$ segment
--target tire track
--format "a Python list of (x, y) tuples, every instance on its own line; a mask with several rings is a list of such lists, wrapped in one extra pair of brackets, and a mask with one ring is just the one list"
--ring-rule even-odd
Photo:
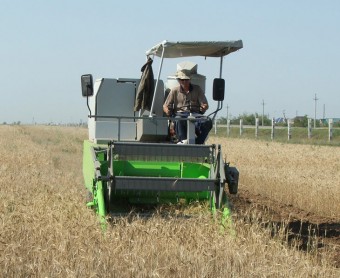
[[(232, 209), (237, 215), (237, 217), (242, 217), (245, 212), (257, 210), (261, 215), (261, 219), (257, 219), (263, 223), (267, 223), (264, 225), (273, 227), (273, 237), (279, 228), (284, 228), (287, 233), (288, 242), (292, 244), (302, 251), (312, 251), (316, 249), (321, 251), (324, 249), (329, 248), (335, 250), (335, 255), (334, 259), (336, 268), (340, 268), (340, 220), (338, 219), (320, 216), (307, 211), (302, 210), (292, 205), (283, 204), (262, 195), (253, 193), (244, 189), (240, 189), (238, 195), (229, 195)], [(242, 188), (247, 187), (241, 185)]]

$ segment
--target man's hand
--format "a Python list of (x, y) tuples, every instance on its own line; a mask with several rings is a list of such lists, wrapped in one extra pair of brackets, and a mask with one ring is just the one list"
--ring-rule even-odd
[(171, 111), (167, 106), (163, 106), (163, 110), (167, 116), (171, 116)]
[(205, 111), (208, 109), (208, 105), (206, 104), (202, 104), (200, 107), (200, 111), (202, 114), (206, 112)]

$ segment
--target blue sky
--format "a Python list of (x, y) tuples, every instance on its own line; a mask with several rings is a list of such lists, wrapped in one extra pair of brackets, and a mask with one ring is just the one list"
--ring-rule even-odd
[[(1, 81), (0, 122), (44, 123), (48, 122), (61, 123), (86, 121), (88, 112), (85, 99), (81, 97), (80, 76), (85, 73), (92, 73), (94, 77), (124, 77), (139, 78), (141, 67), (145, 61), (145, 51), (163, 40), (175, 41), (234, 40), (243, 39), (244, 48), (224, 59), (223, 77), (226, 81), (226, 91), (224, 107), (219, 116), (226, 116), (228, 104), (229, 112), (233, 117), (245, 113), (262, 113), (262, 99), (265, 113), (271, 117), (281, 117), (284, 111), (289, 118), (299, 115), (314, 117), (315, 93), (317, 97), (317, 117), (340, 117), (340, 1), (334, 0), (317, 1), (311, 0), (265, 0), (231, 1), (227, 0), (193, 1), (116, 1), (100, 0), (94, 1), (62, 0), (38, 1), (0, 0), (0, 75)], [(211, 97), (211, 80), (219, 74), (219, 59), (194, 59), (186, 58), (182, 60), (164, 60), (162, 79), (176, 70), (176, 63), (189, 60), (198, 63), (198, 72), (207, 76), (206, 91), (211, 108), (215, 107)], [(159, 60), (155, 59), (153, 71), (157, 72)]]

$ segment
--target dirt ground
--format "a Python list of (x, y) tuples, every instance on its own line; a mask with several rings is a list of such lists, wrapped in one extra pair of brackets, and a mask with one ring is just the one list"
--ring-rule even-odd
[(335, 255), (334, 260), (336, 263), (336, 267), (340, 268), (340, 225), (339, 220), (325, 217), (321, 217), (310, 212), (305, 211), (290, 205), (286, 205), (270, 199), (266, 196), (262, 196), (241, 188), (237, 195), (231, 195), (230, 198), (232, 208), (239, 218), (244, 211), (255, 210), (259, 213), (265, 226), (269, 224), (279, 227), (285, 224), (285, 229), (288, 233), (288, 240), (291, 242), (298, 242), (298, 248), (302, 251), (307, 251), (312, 246), (319, 249), (326, 248), (330, 248), (335, 250)]

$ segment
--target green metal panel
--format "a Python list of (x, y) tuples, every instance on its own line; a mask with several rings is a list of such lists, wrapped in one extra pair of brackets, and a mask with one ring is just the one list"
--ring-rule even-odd
[(125, 176), (158, 177), (168, 177), (191, 178), (208, 178), (209, 176), (210, 165), (206, 163), (195, 163), (177, 162), (173, 162), (133, 161), (113, 161), (114, 176)]
[(94, 162), (92, 158), (91, 151), (92, 144), (87, 140), (85, 140), (83, 146), (83, 174), (84, 178), (85, 186), (90, 192), (92, 192), (94, 176), (95, 175), (94, 166)]
[[(100, 169), (101, 175), (106, 175), (107, 173), (108, 165), (108, 161), (106, 161), (104, 152), (106, 148), (106, 146), (105, 145), (101, 146), (91, 142), (89, 140), (85, 140), (83, 146), (83, 177), (84, 175), (85, 186), (88, 190), (92, 192), (93, 184), (93, 182), (95, 178), (95, 164), (94, 159), (98, 160), (100, 163)], [(101, 152), (97, 152), (96, 154), (91, 150), (94, 148), (101, 148), (104, 150)]]
[[(113, 167), (113, 176), (144, 177), (153, 177), (191, 179), (210, 179), (211, 164), (207, 163), (187, 162), (148, 161), (132, 160), (121, 160), (117, 159), (112, 161)], [(108, 172), (109, 163), (107, 159), (109, 148), (105, 145), (98, 145), (85, 139), (83, 149), (83, 170), (85, 185), (88, 190), (93, 194), (93, 201), (89, 204), (94, 207), (98, 214), (103, 218), (106, 214), (105, 210), (107, 206), (105, 203), (106, 181), (98, 180), (98, 176), (106, 177)], [(188, 201), (197, 200), (209, 200), (211, 191), (186, 192), (151, 191), (143, 190), (118, 190), (114, 190), (111, 198), (112, 206), (124, 200), (134, 204), (176, 203), (183, 199)], [(160, 182), (160, 188), (163, 186)]]
[(185, 178), (209, 178), (210, 168), (210, 164), (204, 163), (201, 164), (197, 163), (185, 163), (184, 161), (183, 166), (183, 172), (182, 177)]
[(177, 163), (171, 162), (165, 162), (159, 163), (161, 162), (137, 161), (113, 161), (113, 167), (115, 176), (134, 176), (149, 177), (147, 176), (154, 177), (180, 177), (181, 173), (181, 163), (175, 162)]

